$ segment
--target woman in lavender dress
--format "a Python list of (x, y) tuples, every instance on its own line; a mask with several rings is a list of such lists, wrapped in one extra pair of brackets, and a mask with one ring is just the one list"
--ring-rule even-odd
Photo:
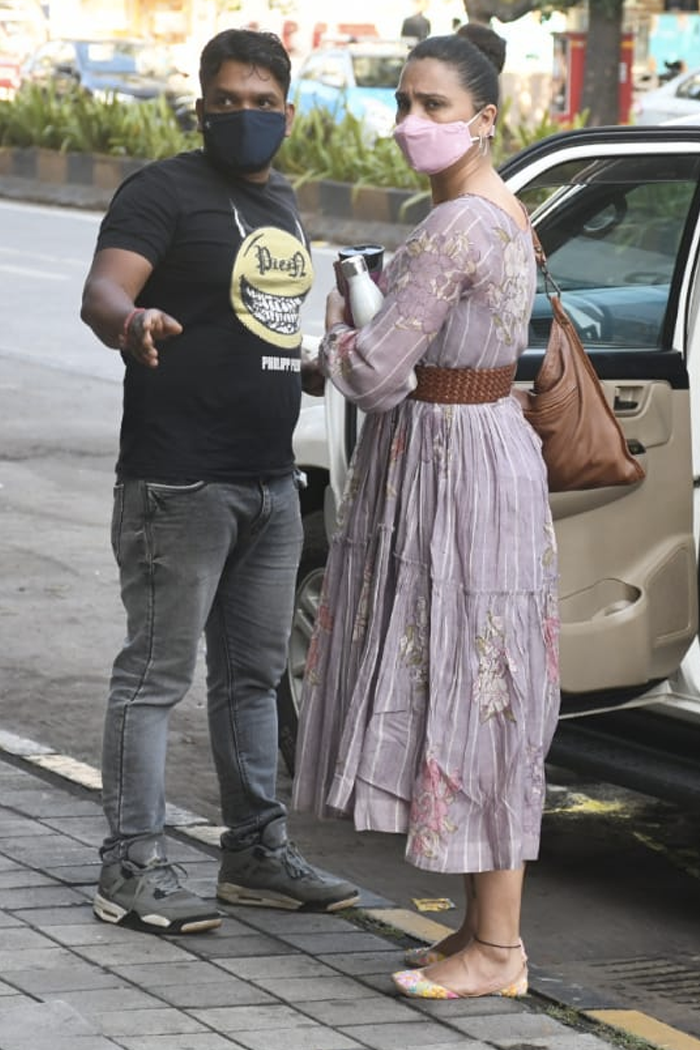
[(434, 207), (387, 266), (381, 284), (386, 299), (378, 315), (359, 331), (343, 323), (344, 299), (330, 292), (319, 367), (343, 393), (367, 414), (353, 460), (330, 556), (307, 666), (301, 712), (294, 805), (317, 813), (351, 815), (357, 828), (407, 834), (406, 860), (422, 869), (464, 874), (466, 909), (462, 927), (439, 944), (409, 953), (408, 964), (422, 966), (393, 975), (403, 995), (437, 998), (524, 993), (527, 989), (526, 959), (519, 930), (524, 864), (537, 857), (545, 789), (544, 761), (555, 727), (559, 704), (556, 550), (540, 443), (509, 390), (516, 362), (525, 347), (537, 273), (527, 215), (492, 167), (489, 143), (497, 113), (498, 75), (490, 61), (468, 40), (452, 36), (428, 38), (411, 51), (398, 88), (397, 140), (412, 167), (430, 174)]

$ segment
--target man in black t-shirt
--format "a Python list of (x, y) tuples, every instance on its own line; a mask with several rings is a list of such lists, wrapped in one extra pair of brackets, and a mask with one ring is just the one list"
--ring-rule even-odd
[(312, 282), (312, 265), (291, 187), (270, 165), (292, 122), (289, 57), (275, 35), (247, 30), (228, 30), (215, 36), (202, 50), (197, 111), (205, 148), (151, 164), (124, 181), (101, 224), (94, 259), (85, 284), (81, 316), (105, 345), (121, 350), (125, 366), (123, 412), (111, 534), (127, 621), (126, 640), (113, 665), (103, 743), (103, 800), (110, 831), (101, 849), (103, 868), (93, 907), (99, 919), (170, 933), (208, 930), (221, 924), (219, 911), (181, 885), (165, 851), (165, 762), (169, 714), (191, 686), (201, 634), (205, 633), (209, 726), (225, 824), (217, 896), (225, 901), (326, 911), (356, 902), (356, 887), (313, 869), (287, 840), (285, 808), (276, 796), (277, 732), (275, 691), (285, 665), (302, 532), (291, 439), (301, 400), (300, 308)]
[(417, 0), (414, 4), (415, 11), (403, 20), (401, 31), (401, 37), (410, 38), (420, 41), (426, 38), (430, 35), (431, 27), (431, 23), (425, 15), (425, 9), (427, 5), (424, 0)]

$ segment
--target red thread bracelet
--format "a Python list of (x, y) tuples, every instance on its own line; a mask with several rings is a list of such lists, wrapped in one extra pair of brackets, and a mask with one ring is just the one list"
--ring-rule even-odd
[(146, 308), (140, 307), (136, 307), (130, 311), (125, 320), (122, 329), (118, 342), (121, 349), (125, 349), (127, 344), (130, 327), (135, 317), (140, 314), (146, 312)]

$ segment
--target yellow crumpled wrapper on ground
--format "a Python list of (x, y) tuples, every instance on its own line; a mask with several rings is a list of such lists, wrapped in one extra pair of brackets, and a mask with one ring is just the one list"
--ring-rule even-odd
[(455, 908), (454, 902), (447, 898), (412, 898), (413, 902), (416, 908), (419, 912), (434, 912), (450, 910)]

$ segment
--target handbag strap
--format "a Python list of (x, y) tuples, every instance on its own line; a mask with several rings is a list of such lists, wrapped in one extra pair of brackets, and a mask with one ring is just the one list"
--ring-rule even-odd
[(539, 238), (533, 226), (531, 226), (531, 233), (535, 256), (537, 265), (543, 276), (545, 284), (544, 290), (550, 302), (554, 294), (561, 303), (561, 290), (552, 275), (548, 267), (545, 253)]

